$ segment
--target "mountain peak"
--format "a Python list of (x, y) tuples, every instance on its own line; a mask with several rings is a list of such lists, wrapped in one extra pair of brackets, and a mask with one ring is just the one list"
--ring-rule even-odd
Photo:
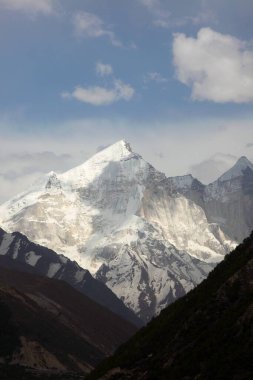
[(114, 162), (120, 162), (127, 161), (131, 159), (140, 159), (141, 156), (133, 152), (129, 143), (124, 140), (119, 140), (119, 141), (102, 149), (81, 165), (74, 168), (60, 175), (59, 174), (59, 179), (74, 183), (78, 186), (83, 186), (88, 183), (101, 176), (103, 172), (106, 167)]
[(110, 162), (114, 162), (124, 160), (133, 157), (133, 156), (140, 157), (139, 155), (134, 153), (129, 143), (122, 139), (122, 140), (117, 141), (117, 142), (106, 147), (102, 150), (98, 152), (89, 159), (82, 165), (80, 166), (85, 166), (90, 164), (94, 165), (103, 165), (106, 163)]
[(132, 149), (130, 143), (123, 139), (121, 140), (120, 140), (114, 144), (112, 145), (118, 145), (118, 144), (122, 146), (128, 150), (130, 152), (132, 152)]
[(248, 159), (246, 156), (241, 156), (237, 161), (235, 165), (244, 165), (245, 167), (250, 166), (252, 166), (252, 164)]
[(113, 158), (117, 158), (115, 159), (119, 158), (116, 156), (121, 155), (119, 156), (129, 155), (129, 153), (133, 153), (132, 149), (129, 143), (123, 139), (122, 139), (108, 146), (99, 152), (94, 156), (97, 156), (104, 155), (105, 152), (111, 155), (113, 160)]
[(226, 181), (242, 176), (247, 168), (251, 168), (249, 169), (253, 170), (253, 164), (244, 156), (243, 156), (239, 158), (233, 167), (223, 174), (218, 180), (221, 181)]

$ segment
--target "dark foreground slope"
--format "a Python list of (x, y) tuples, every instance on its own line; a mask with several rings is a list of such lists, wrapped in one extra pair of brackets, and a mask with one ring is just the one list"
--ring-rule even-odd
[[(84, 373), (88, 372), (107, 356), (113, 353), (117, 346), (128, 339), (136, 331), (135, 327), (121, 318), (77, 291), (62, 281), (54, 280), (17, 271), (13, 271), (0, 267), (0, 379), (12, 379), (12, 372), (21, 371), (17, 378), (22, 378), (23, 369), (12, 367), (16, 364), (31, 369), (38, 375), (42, 371), (44, 376), (53, 371), (54, 376), (68, 372)], [(30, 379), (27, 373), (24, 378)]]
[(217, 380), (221, 379), (238, 380), (248, 380), (253, 379), (253, 242), (253, 233), (247, 239), (230, 254), (212, 271), (207, 279), (187, 295), (168, 307), (156, 318), (119, 349), (113, 357), (103, 363), (88, 379), (104, 379), (109, 380), (124, 379), (161, 380), (165, 379), (174, 380)]
[(96, 302), (107, 308), (116, 314), (139, 327), (143, 325), (142, 321), (129, 309), (123, 303), (106, 285), (92, 277), (89, 271), (80, 267), (76, 262), (72, 261), (48, 248), (31, 242), (26, 236), (18, 232), (11, 233), (7, 233), (0, 228), (0, 265), (12, 269), (44, 276), (64, 281), (76, 289)]

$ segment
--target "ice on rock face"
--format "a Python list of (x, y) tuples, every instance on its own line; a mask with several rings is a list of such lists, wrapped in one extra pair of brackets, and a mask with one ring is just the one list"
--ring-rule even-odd
[[(220, 231), (218, 226), (209, 223), (202, 208), (181, 194), (171, 192), (169, 181), (165, 176), (154, 168), (139, 155), (133, 152), (129, 144), (122, 140), (99, 152), (83, 164), (62, 174), (51, 173), (33, 188), (8, 202), (0, 207), (1, 223), (8, 231), (17, 230), (25, 234), (32, 240), (65, 255), (87, 269), (96, 277), (107, 285), (131, 308), (144, 319), (148, 320), (163, 307), (189, 290), (202, 280), (213, 267), (213, 263), (221, 260), (234, 244)], [(189, 189), (195, 180), (190, 176), (176, 177), (173, 183)], [(54, 265), (49, 268), (49, 276), (59, 270), (59, 266)]]

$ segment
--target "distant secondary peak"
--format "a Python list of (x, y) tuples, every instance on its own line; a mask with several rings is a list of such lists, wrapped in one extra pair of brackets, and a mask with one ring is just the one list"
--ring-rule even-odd
[(250, 166), (248, 167), (253, 166), (253, 164), (248, 160), (246, 156), (241, 156), (238, 160), (235, 165), (244, 165), (245, 167)]
[(223, 174), (218, 180), (221, 181), (226, 181), (239, 177), (243, 175), (245, 170), (248, 168), (252, 170), (253, 170), (253, 164), (244, 156), (243, 156), (239, 158), (233, 167)]

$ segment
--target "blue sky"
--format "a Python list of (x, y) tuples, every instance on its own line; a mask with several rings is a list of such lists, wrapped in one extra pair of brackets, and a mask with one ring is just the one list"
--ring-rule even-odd
[[(0, 126), (3, 144), (0, 155), (1, 166), (0, 175), (3, 189), (0, 200), (21, 190), (42, 173), (52, 170), (64, 170), (83, 161), (96, 151), (97, 147), (125, 138), (131, 142), (134, 148), (155, 166), (169, 175), (184, 174), (191, 171), (206, 183), (241, 155), (253, 158), (253, 47), (253, 0), (127, 0), (0, 0), (0, 40), (1, 50), (0, 73)], [(213, 175), (204, 175), (209, 170)]]

